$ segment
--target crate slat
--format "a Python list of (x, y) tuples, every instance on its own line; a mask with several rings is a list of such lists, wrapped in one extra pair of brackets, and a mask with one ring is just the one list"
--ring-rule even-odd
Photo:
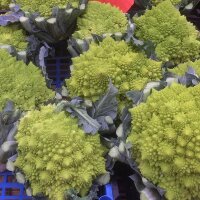
[(13, 173), (8, 171), (7, 171), (0, 173), (0, 199), (3, 200), (30, 200), (33, 199), (25, 194), (25, 190), (24, 185), (16, 182), (15, 178)]

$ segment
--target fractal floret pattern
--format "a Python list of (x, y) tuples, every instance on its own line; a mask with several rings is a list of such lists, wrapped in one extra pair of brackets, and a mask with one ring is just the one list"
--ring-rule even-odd
[(90, 49), (79, 57), (73, 58), (73, 69), (71, 73), (71, 79), (66, 80), (67, 86), (69, 90), (71, 96), (80, 96), (95, 101), (102, 95), (106, 92), (108, 85), (110, 79), (114, 85), (118, 88), (119, 94), (123, 94), (130, 90), (139, 90), (143, 88), (148, 81), (155, 80), (159, 80), (161, 77), (161, 63), (146, 58), (143, 54), (135, 53), (132, 50), (125, 41), (114, 41), (111, 37), (107, 37), (99, 45), (94, 43), (90, 45)]
[(187, 72), (189, 67), (192, 67), (195, 71), (197, 75), (200, 75), (200, 60), (197, 60), (193, 62), (191, 61), (184, 63), (183, 63), (172, 69), (169, 69), (169, 71), (177, 75), (181, 76), (185, 74), (185, 72)]
[(112, 33), (120, 32), (124, 33), (127, 29), (128, 21), (124, 13), (122, 13), (119, 9), (114, 7), (109, 4), (102, 3), (94, 1), (95, 2), (89, 2), (89, 3), (85, 14), (81, 16), (78, 20), (78, 30), (72, 35), (76, 38), (80, 38), (82, 39), (86, 37), (91, 36), (91, 34), (95, 34), (100, 35), (108, 33), (114, 34)]
[(143, 102), (138, 106), (130, 110), (132, 117), (132, 129), (128, 139), (133, 145), (133, 157), (136, 161), (140, 170), (143, 175), (154, 183), (162, 188), (166, 191), (166, 198), (169, 200), (189, 200), (193, 199), (198, 200), (200, 199), (200, 167), (200, 102), (200, 84), (194, 87), (186, 88), (185, 86), (177, 84), (172, 84), (171, 86), (166, 88), (161, 91), (154, 91), (144, 104)]
[(16, 0), (17, 4), (19, 4), (22, 10), (25, 11), (32, 13), (36, 12), (40, 13), (41, 16), (47, 17), (51, 16), (52, 12), (52, 8), (57, 7), (61, 8), (65, 8), (67, 4), (68, 3), (69, 3), (74, 6), (78, 6), (79, 1), (77, 0), (43, 0), (41, 3), (41, 0)]
[(190, 60), (200, 58), (200, 41), (197, 40), (198, 36), (198, 32), (195, 28), (191, 23), (187, 21), (185, 16), (181, 16), (179, 12), (172, 4), (169, 0), (166, 0), (146, 12), (143, 16), (139, 17), (134, 20), (136, 24), (136, 35), (139, 39), (152, 41), (155, 45), (156, 49), (155, 49), (157, 57), (162, 61), (171, 61), (176, 64), (186, 62)]
[(25, 32), (21, 29), (19, 25), (13, 24), (12, 25), (6, 26), (0, 26), (0, 34), (1, 36), (0, 45), (11, 45), (17, 49), (18, 51), (22, 51), (26, 49), (27, 47), (27, 41)]
[(40, 70), (32, 64), (27, 65), (22, 61), (16, 61), (16, 58), (10, 55), (4, 50), (0, 50), (0, 75), (1, 73), (0, 82), (0, 109), (3, 108), (7, 100), (12, 100), (15, 104), (16, 107), (24, 110), (28, 110), (36, 107), (40, 105), (46, 101), (53, 98), (56, 94), (46, 87), (45, 79), (42, 75)]
[(1, 0), (0, 3), (0, 8), (1, 10), (6, 9), (10, 8), (9, 7), (10, 2), (11, 4), (11, 0)]
[(33, 194), (43, 193), (48, 196), (50, 200), (64, 200), (64, 192), (70, 189), (74, 189), (82, 195), (86, 194), (92, 185), (92, 181), (100, 175), (105, 174), (105, 160), (103, 156), (105, 152), (104, 148), (100, 143), (100, 139), (98, 134), (91, 136), (84, 133), (82, 129), (79, 128), (76, 120), (70, 117), (64, 112), (55, 112), (55, 106), (50, 105), (46, 106), (43, 106), (40, 111), (35, 110), (33, 111), (29, 111), (25, 117), (21, 121), (16, 138), (18, 142), (18, 157), (15, 163), (15, 165), (23, 171), (26, 178), (30, 181)]

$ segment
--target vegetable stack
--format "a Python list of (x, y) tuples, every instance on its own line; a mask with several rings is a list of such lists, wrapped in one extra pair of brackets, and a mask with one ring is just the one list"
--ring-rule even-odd
[[(200, 98), (200, 43), (199, 32), (193, 24), (187, 21), (186, 17), (181, 14), (181, 9), (189, 9), (194, 2), (177, 0), (152, 0), (136, 2), (143, 5), (144, 12), (139, 12), (133, 18), (107, 3), (101, 3), (96, 1), (78, 0), (41, 1), (16, 0), (14, 5), (4, 1), (0, 3), (1, 9), (11, 8), (8, 16), (0, 16), (0, 31), (1, 35), (0, 46), (0, 137), (0, 170), (10, 169), (16, 174), (17, 180), (25, 185), (27, 193), (35, 199), (63, 200), (80, 199), (92, 200), (97, 198), (98, 188), (119, 176), (116, 162), (122, 162), (131, 168), (133, 174), (130, 176), (141, 195), (141, 199), (172, 200), (200, 200), (199, 192), (200, 188)], [(61, 88), (55, 88), (49, 77), (55, 70), (57, 78), (64, 76), (63, 71), (67, 72), (65, 80), (60, 83)], [(64, 70), (61, 61), (66, 56), (70, 66)], [(190, 4), (183, 8), (186, 3)], [(47, 64), (47, 60), (52, 62)]]

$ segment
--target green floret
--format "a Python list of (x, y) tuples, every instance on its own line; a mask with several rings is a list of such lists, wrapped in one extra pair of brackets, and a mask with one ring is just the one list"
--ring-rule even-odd
[[(155, 5), (156, 5), (166, 0), (151, 0), (151, 2)], [(177, 5), (177, 4), (181, 3), (182, 0), (170, 0), (173, 5)]]
[(168, 200), (189, 200), (193, 199), (198, 200), (200, 199), (200, 167), (200, 102), (200, 84), (194, 87), (188, 88), (182, 85), (176, 84), (172, 84), (171, 86), (166, 88), (161, 91), (153, 91), (146, 103), (142, 103), (138, 106), (130, 110), (132, 117), (132, 129), (128, 139), (133, 145), (133, 157), (136, 161), (140, 170), (143, 175), (157, 185), (166, 190), (166, 196)]
[(82, 195), (86, 194), (92, 185), (92, 181), (100, 175), (106, 173), (105, 168), (105, 160), (103, 156), (105, 150), (100, 143), (100, 139), (98, 134), (91, 136), (84, 133), (82, 129), (79, 128), (76, 120), (70, 117), (64, 112), (55, 112), (55, 106), (48, 105), (50, 106), (43, 106), (40, 111), (29, 111), (25, 117), (21, 121), (16, 138), (18, 142), (18, 157), (15, 165), (23, 171), (27, 179), (30, 181), (33, 195), (40, 193), (42, 193), (48, 196), (50, 200), (64, 200), (64, 192), (70, 189), (74, 189)]
[(27, 46), (26, 36), (24, 31), (18, 25), (12, 24), (13, 25), (5, 26), (0, 26), (0, 34), (1, 36), (0, 45), (3, 44), (10, 45), (14, 46), (17, 50), (22, 51), (22, 50), (26, 50)]
[(36, 107), (48, 100), (54, 97), (54, 92), (47, 88), (44, 77), (42, 75), (40, 70), (32, 64), (29, 64), (27, 67), (23, 61), (16, 61), (16, 58), (11, 56), (5, 50), (0, 50), (0, 93), (1, 94), (0, 99), (0, 109), (2, 109), (5, 104), (7, 100), (11, 100), (15, 103), (16, 107), (24, 110), (28, 110)]
[(41, 0), (16, 0), (16, 3), (20, 5), (21, 9), (24, 11), (31, 12), (29, 13), (39, 12), (41, 16), (47, 17), (51, 16), (52, 12), (52, 8), (56, 7), (60, 7), (61, 8), (66, 7), (67, 3), (69, 3), (73, 5), (74, 6), (78, 6), (79, 1), (77, 0), (54, 0), (48, 1), (50, 0), (43, 0), (41, 3)]
[(173, 6), (169, 0), (167, 0), (152, 8), (152, 10), (148, 10), (144, 15), (138, 18), (135, 18), (136, 27), (136, 35), (139, 39), (152, 41), (156, 47), (156, 54), (161, 61), (171, 61), (177, 64), (196, 59), (200, 57), (200, 41), (197, 40), (198, 32), (195, 28), (191, 23), (187, 21), (185, 16), (181, 16), (178, 10)]
[(1, 0), (0, 3), (0, 9), (8, 9), (9, 7), (10, 2), (11, 4), (11, 0)]
[(108, 84), (110, 80), (118, 89), (120, 94), (125, 94), (127, 91), (136, 89), (139, 90), (143, 88), (148, 81), (155, 80), (159, 80), (161, 77), (161, 63), (146, 58), (143, 54), (136, 53), (135, 54), (125, 41), (115, 41), (109, 37), (105, 39), (99, 45), (94, 43), (90, 45), (90, 49), (79, 57), (73, 58), (73, 69), (71, 73), (71, 78), (66, 81), (69, 91), (71, 96), (80, 96), (94, 101), (104, 94), (107, 89)]
[(81, 16), (78, 20), (78, 30), (72, 35), (76, 38), (80, 38), (82, 39), (89, 36), (93, 34), (101, 35), (105, 33), (111, 33), (122, 32), (122, 33), (126, 32), (127, 27), (128, 23), (127, 19), (124, 13), (109, 4), (105, 4), (98, 2), (89, 2), (87, 9), (85, 14)]
[(188, 67), (191, 67), (195, 70), (196, 74), (200, 75), (200, 60), (196, 60), (195, 62), (190, 61), (186, 63), (181, 64), (176, 67), (172, 69), (169, 69), (170, 72), (172, 72), (177, 75), (181, 76), (185, 74), (185, 73), (188, 69)]

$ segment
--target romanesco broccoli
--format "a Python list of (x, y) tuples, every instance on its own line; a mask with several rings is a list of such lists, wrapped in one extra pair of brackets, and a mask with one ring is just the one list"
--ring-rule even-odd
[(173, 6), (169, 0), (166, 0), (150, 10), (146, 11), (144, 15), (135, 19), (136, 27), (136, 35), (139, 39), (152, 41), (156, 47), (156, 54), (158, 58), (162, 61), (171, 61), (177, 64), (182, 63), (188, 61), (192, 59), (196, 59), (200, 57), (200, 41), (197, 40), (198, 32), (195, 28), (191, 23), (187, 21), (185, 16), (181, 16), (178, 10)]
[(0, 50), (0, 93), (1, 94), (0, 99), (0, 109), (3, 108), (7, 100), (11, 100), (15, 103), (16, 107), (24, 110), (28, 110), (36, 107), (48, 100), (54, 98), (54, 92), (47, 88), (44, 77), (42, 77), (41, 71), (31, 63), (27, 67), (23, 61), (16, 61), (16, 58), (10, 55), (4, 50)]
[[(151, 0), (151, 2), (155, 5), (156, 5), (166, 0)], [(177, 5), (177, 4), (181, 3), (182, 0), (170, 0), (173, 5)]]
[(21, 28), (20, 30), (20, 26), (13, 24), (12, 25), (6, 26), (0, 26), (0, 34), (1, 36), (0, 45), (3, 44), (3, 45), (6, 44), (11, 45), (16, 48), (16, 49), (20, 51), (25, 50), (26, 50), (27, 46), (26, 36), (24, 31)]
[(11, 4), (11, 0), (1, 0), (0, 3), (0, 7), (1, 11), (3, 9), (8, 9), (9, 7), (10, 2)]
[(79, 128), (76, 120), (70, 117), (64, 112), (55, 112), (55, 106), (50, 105), (48, 106), (43, 106), (40, 111), (35, 110), (33, 111), (29, 111), (25, 117), (21, 120), (16, 138), (18, 142), (18, 157), (15, 163), (15, 165), (23, 171), (27, 179), (30, 181), (33, 194), (42, 193), (48, 196), (52, 200), (64, 200), (64, 192), (70, 189), (74, 189), (84, 196), (87, 193), (91, 186), (94, 179), (103, 174), (106, 173), (105, 166), (105, 160), (103, 156), (105, 149), (100, 143), (100, 139), (98, 134), (91, 136), (86, 134)]
[(62, 7), (60, 8), (66, 7), (67, 3), (69, 3), (73, 5), (74, 6), (78, 6), (79, 1), (77, 0), (50, 0), (52, 1), (47, 0), (43, 0), (42, 2), (39, 0), (16, 0), (17, 4), (19, 4), (21, 8), (23, 11), (27, 11), (31, 13), (35, 12), (39, 12), (41, 16), (47, 17), (51, 16), (52, 12), (52, 8), (55, 7)]
[(172, 72), (177, 75), (181, 76), (185, 74), (185, 73), (188, 69), (188, 67), (192, 67), (199, 76), (200, 74), (200, 60), (196, 60), (195, 62), (190, 61), (185, 63), (183, 63), (172, 69), (169, 69), (170, 72)]
[(133, 145), (133, 157), (136, 161), (140, 170), (143, 175), (157, 185), (166, 190), (166, 196), (168, 200), (189, 200), (193, 199), (198, 200), (200, 199), (200, 195), (199, 191), (200, 187), (200, 108), (200, 85), (188, 88), (179, 84), (172, 84), (171, 86), (166, 88), (161, 91), (153, 91), (146, 103), (142, 103), (138, 106), (130, 110), (132, 117), (132, 129), (128, 139)]
[(89, 36), (93, 34), (101, 35), (105, 33), (113, 33), (120, 32), (124, 33), (127, 29), (128, 21), (124, 13), (117, 9), (119, 8), (114, 7), (109, 4), (102, 3), (94, 1), (95, 2), (89, 2), (87, 8), (86, 13), (79, 18), (78, 19), (78, 30), (72, 35), (76, 38), (80, 38), (82, 39)]
[(108, 37), (99, 44), (92, 43), (89, 50), (78, 57), (73, 58), (73, 69), (71, 73), (71, 79), (66, 80), (67, 86), (69, 90), (71, 96), (80, 96), (94, 101), (104, 94), (107, 89), (108, 84), (110, 79), (117, 88), (119, 89), (119, 94), (123, 94), (128, 91), (136, 89), (139, 90), (143, 88), (148, 81), (155, 80), (159, 80), (161, 77), (161, 63), (148, 59), (142, 54), (138, 53), (134, 53), (127, 43), (123, 41), (115, 41), (110, 37)]

